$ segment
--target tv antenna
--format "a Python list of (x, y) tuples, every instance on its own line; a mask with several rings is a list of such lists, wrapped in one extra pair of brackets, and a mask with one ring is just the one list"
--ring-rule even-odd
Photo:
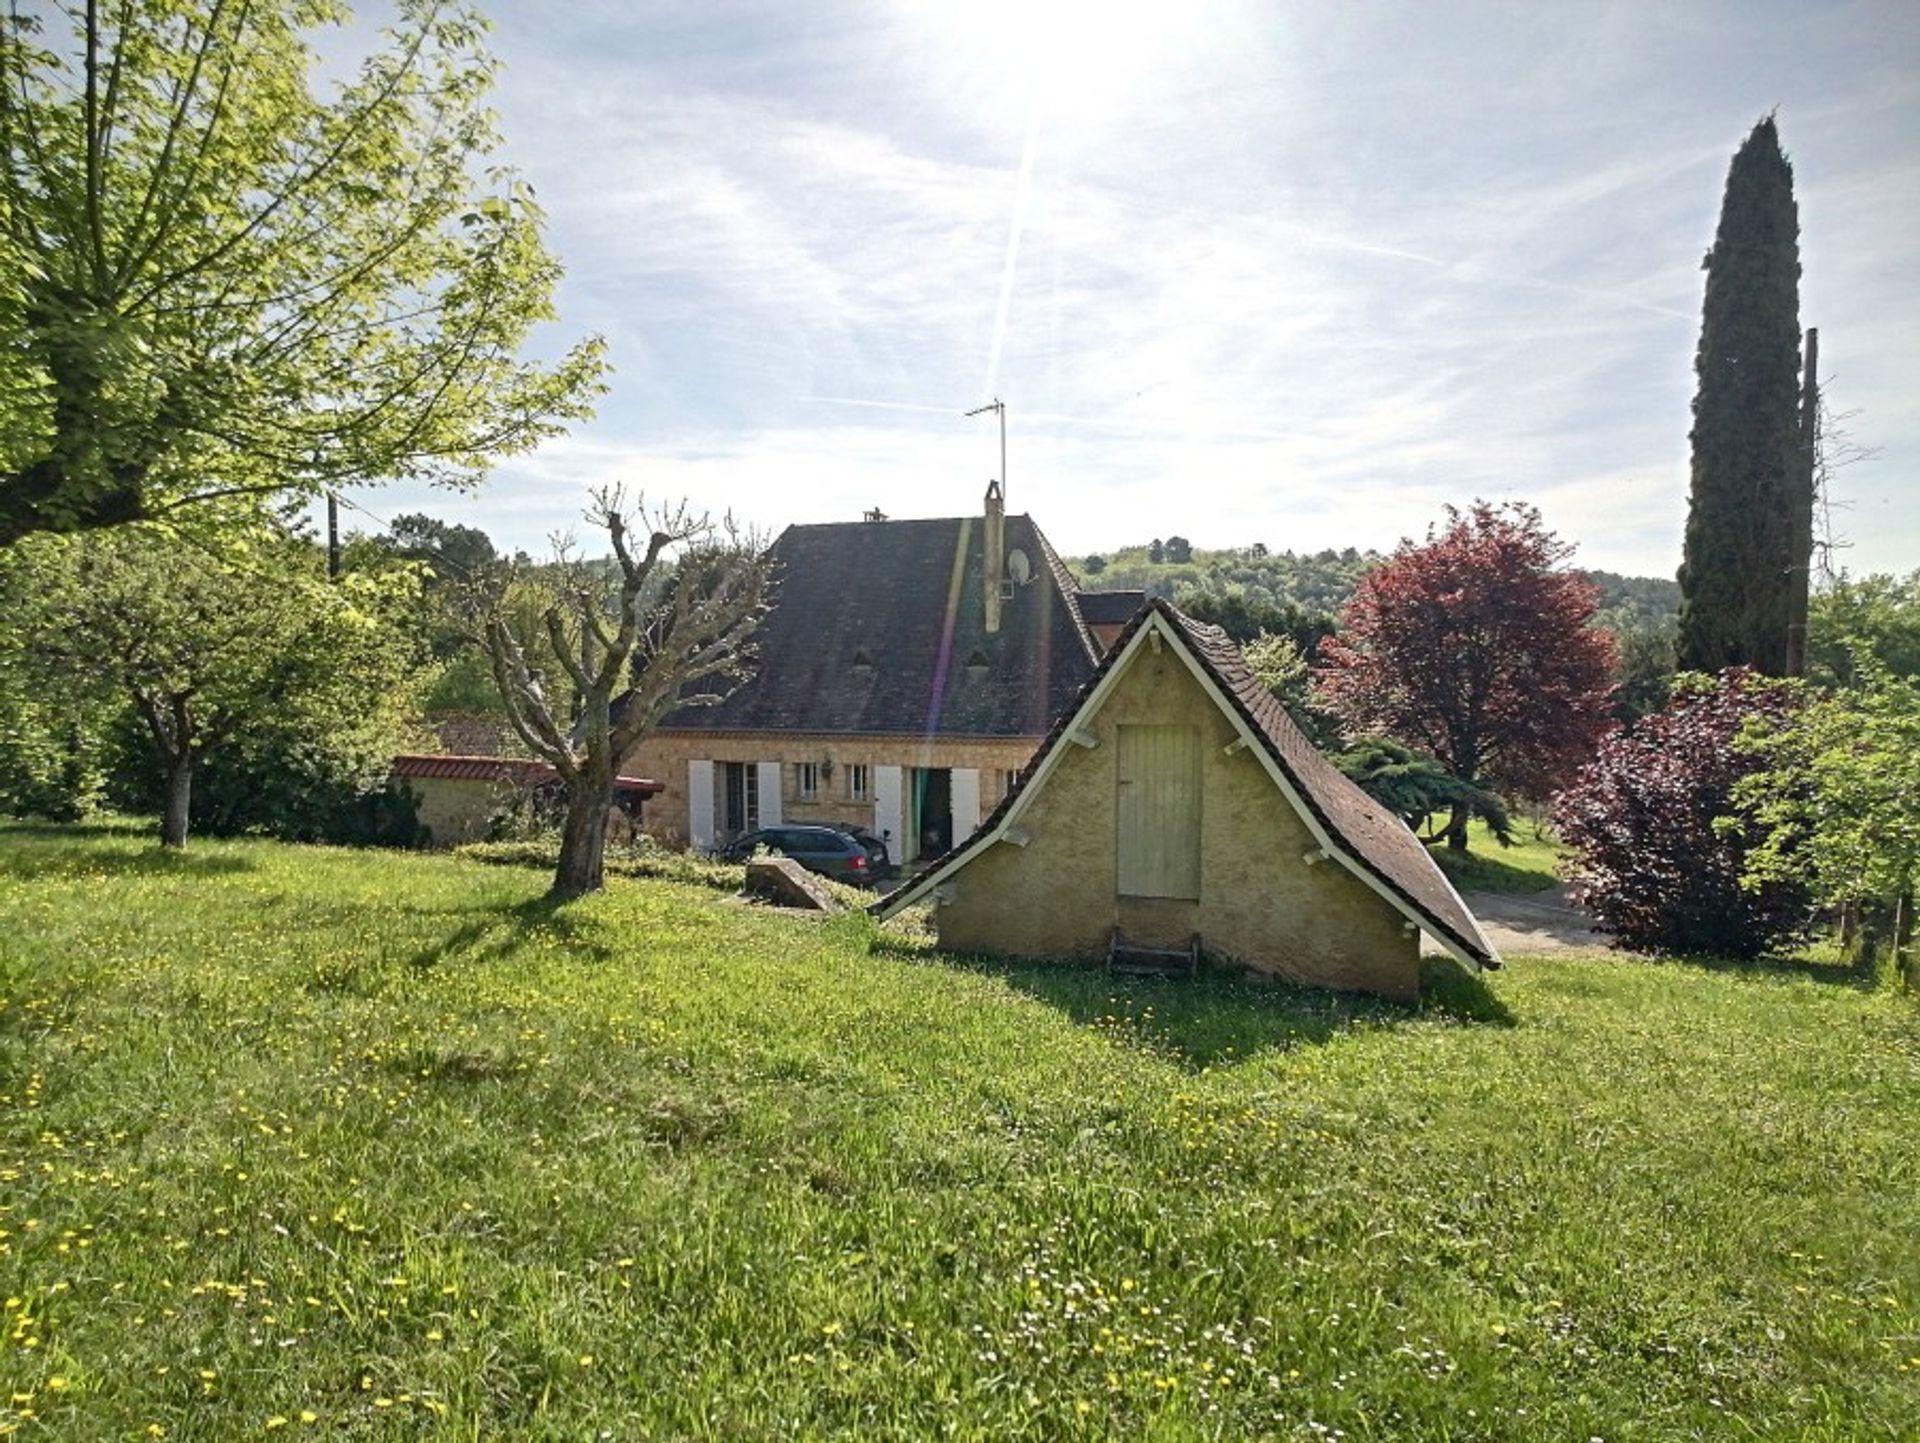
[(1006, 405), (996, 396), (991, 402), (963, 414), (969, 418), (991, 411), (998, 412), (1000, 441), (1001, 465), (999, 478), (1003, 505), (1007, 488), (1006, 445)]

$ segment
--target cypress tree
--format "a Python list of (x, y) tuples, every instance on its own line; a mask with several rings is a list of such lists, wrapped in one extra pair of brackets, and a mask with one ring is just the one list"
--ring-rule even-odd
[(1741, 664), (1779, 675), (1785, 667), (1795, 570), (1808, 562), (1795, 554), (1794, 507), (1807, 504), (1799, 416), (1798, 219), (1790, 163), (1782, 152), (1771, 115), (1756, 126), (1731, 162), (1716, 237), (1702, 264), (1707, 273), (1693, 415), (1690, 506), (1681, 570), (1680, 661), (1683, 668), (1710, 672)]

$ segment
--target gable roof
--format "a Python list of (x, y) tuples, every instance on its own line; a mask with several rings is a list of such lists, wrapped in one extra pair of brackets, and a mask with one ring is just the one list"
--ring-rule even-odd
[(1100, 709), (1112, 680), (1150, 631), (1169, 639), (1219, 706), (1227, 712), (1323, 850), (1464, 963), (1497, 968), (1500, 960), (1448, 879), (1405, 823), (1327, 761), (1300, 730), (1277, 699), (1256, 680), (1224, 630), (1190, 620), (1163, 599), (1153, 599), (1135, 617), (1071, 706), (1062, 712), (1044, 742), (1002, 802), (970, 838), (948, 852), (916, 879), (869, 908), (884, 918), (928, 892), (1005, 834), (1046, 780), (1067, 737)]
[(746, 731), (989, 737), (1041, 735), (1094, 672), (1099, 652), (1078, 610), (1071, 577), (1029, 515), (1005, 517), (1004, 549), (1026, 552), (1031, 578), (1002, 603), (1001, 630), (987, 634), (983, 591), (984, 523), (979, 517), (789, 526), (773, 544), (777, 593), (757, 636), (759, 671), (717, 706), (684, 708), (668, 716), (661, 729), (682, 732)]

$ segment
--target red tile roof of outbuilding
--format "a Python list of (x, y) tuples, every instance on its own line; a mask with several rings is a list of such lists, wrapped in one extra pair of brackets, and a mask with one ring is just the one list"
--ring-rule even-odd
[[(557, 773), (553, 767), (545, 763), (527, 759), (492, 757), (408, 754), (394, 757), (391, 774), (402, 778), (492, 781), (531, 786), (557, 780)], [(665, 785), (653, 779), (624, 775), (616, 778), (615, 785), (618, 790), (636, 791), (646, 796), (657, 795), (665, 790)]]

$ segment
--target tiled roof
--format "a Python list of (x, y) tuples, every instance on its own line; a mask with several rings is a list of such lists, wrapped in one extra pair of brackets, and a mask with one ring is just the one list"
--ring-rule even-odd
[(872, 905), (882, 917), (926, 892), (976, 850), (992, 843), (1001, 821), (1014, 808), (1052, 750), (1061, 744), (1100, 682), (1124, 655), (1137, 634), (1155, 615), (1166, 620), (1278, 768), (1335, 846), (1416, 915), (1423, 927), (1452, 948), (1491, 968), (1500, 966), (1498, 956), (1427, 849), (1402, 821), (1321, 756), (1276, 698), (1255, 679), (1224, 630), (1189, 619), (1163, 599), (1154, 599), (1139, 611), (1072, 704), (1063, 711), (1007, 795), (971, 837), (940, 858), (908, 886)]
[(772, 608), (757, 636), (757, 674), (715, 707), (684, 708), (667, 719), (662, 729), (695, 732), (763, 731), (968, 737), (1039, 736), (1072, 700), (1096, 666), (1098, 651), (1075, 605), (1071, 579), (1030, 516), (1006, 516), (1004, 548), (1026, 552), (1030, 579), (1003, 601), (1000, 632), (986, 633), (982, 586), (984, 521), (977, 517), (792, 526), (773, 544), (777, 589)]
[(1109, 591), (1082, 591), (1078, 593), (1077, 602), (1082, 615), (1089, 625), (1113, 625), (1128, 622), (1146, 601), (1146, 593), (1141, 590), (1113, 590)]
[[(503, 782), (518, 786), (535, 786), (556, 780), (557, 774), (552, 766), (542, 762), (517, 758), (408, 754), (394, 757), (391, 766), (392, 776), (413, 779), (469, 780)], [(649, 796), (665, 791), (664, 784), (648, 778), (624, 775), (616, 778), (615, 785), (618, 790), (636, 791)]]

